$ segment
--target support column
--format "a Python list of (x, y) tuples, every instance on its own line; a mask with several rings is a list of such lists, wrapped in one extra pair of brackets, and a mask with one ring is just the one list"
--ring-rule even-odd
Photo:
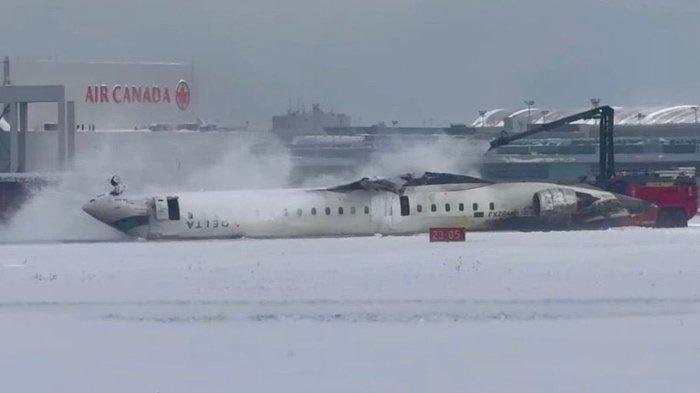
[(65, 102), (58, 102), (57, 106), (58, 110), (57, 134), (58, 152), (58, 170), (65, 170), (66, 152), (66, 123)]
[(18, 159), (19, 142), (18, 141), (18, 130), (17, 107), (17, 102), (11, 102), (6, 104), (8, 107), (8, 111), (5, 118), (8, 123), (10, 127), (10, 165), (9, 172), (16, 172), (19, 166)]
[(20, 102), (18, 114), (19, 114), (18, 145), (18, 165), (17, 172), (27, 172), (27, 146), (26, 142), (28, 127), (28, 106), (27, 102)]
[(68, 165), (72, 170), (73, 163), (75, 156), (75, 139), (76, 135), (75, 114), (75, 105), (74, 101), (68, 101), (66, 104), (66, 119), (67, 141), (67, 149)]

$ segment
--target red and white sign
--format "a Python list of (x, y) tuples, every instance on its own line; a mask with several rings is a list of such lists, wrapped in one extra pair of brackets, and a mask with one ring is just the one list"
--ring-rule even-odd
[[(102, 84), (102, 85), (87, 86), (85, 94), (85, 103), (102, 104), (110, 103), (119, 104), (168, 104), (172, 103), (172, 96), (170, 87), (153, 85), (148, 86), (124, 85), (117, 84), (111, 85)], [(175, 95), (175, 103), (180, 110), (184, 111), (190, 106), (191, 96), (189, 85), (184, 80), (180, 80), (174, 91)]]
[(184, 80), (180, 80), (176, 88), (176, 103), (178, 108), (183, 111), (187, 109), (190, 103), (191, 95), (189, 86)]
[(464, 228), (430, 228), (429, 234), (430, 236), (430, 242), (464, 242), (466, 239), (466, 232)]

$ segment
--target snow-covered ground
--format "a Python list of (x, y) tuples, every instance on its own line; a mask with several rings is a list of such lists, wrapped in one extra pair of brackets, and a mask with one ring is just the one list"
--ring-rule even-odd
[(576, 391), (695, 392), (700, 382), (700, 225), (696, 220), (687, 230), (619, 229), (605, 231), (468, 234), (467, 243), (429, 244), (427, 236), (324, 239), (14, 244), (0, 246), (0, 386), (2, 391), (105, 392), (358, 391), (455, 391), (504, 392)]

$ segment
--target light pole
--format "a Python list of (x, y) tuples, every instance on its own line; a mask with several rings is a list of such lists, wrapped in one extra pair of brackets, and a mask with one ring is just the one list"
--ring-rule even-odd
[(531, 119), (531, 109), (533, 105), (534, 107), (535, 101), (533, 100), (525, 100), (524, 102), (526, 106), (527, 104), (528, 110), (528, 124), (530, 123)]
[(478, 110), (479, 115), (481, 119), (481, 127), (485, 127), (485, 114), (488, 112), (485, 110)]
[(698, 111), (699, 107), (698, 106), (694, 106), (690, 108), (694, 111), (694, 123), (697, 124), (698, 122)]
[(551, 111), (547, 110), (543, 110), (541, 111), (542, 117), (542, 124), (546, 123), (546, 118), (547, 114)]
[(601, 102), (601, 99), (599, 98), (590, 98), (590, 102), (593, 108), (598, 108)]

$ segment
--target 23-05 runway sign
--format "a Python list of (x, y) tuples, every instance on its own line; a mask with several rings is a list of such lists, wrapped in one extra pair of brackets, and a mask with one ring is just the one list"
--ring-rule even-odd
[(464, 228), (430, 228), (429, 234), (430, 238), (430, 242), (464, 242), (466, 239), (466, 232)]

